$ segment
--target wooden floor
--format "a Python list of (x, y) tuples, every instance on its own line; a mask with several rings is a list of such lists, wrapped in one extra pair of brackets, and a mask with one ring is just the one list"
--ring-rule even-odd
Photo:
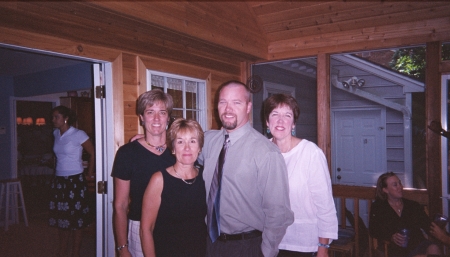
[[(15, 257), (48, 257), (55, 256), (56, 248), (58, 240), (57, 235), (57, 229), (48, 226), (48, 215), (47, 211), (48, 201), (48, 185), (45, 181), (31, 180), (33, 181), (22, 180), (24, 195), (28, 218), (29, 225), (27, 228), (21, 218), (20, 224), (10, 225), (8, 231), (5, 232), (3, 226), (0, 227), (0, 256)], [(86, 257), (96, 257), (96, 248), (95, 223), (83, 231), (83, 239), (81, 249), (81, 256)]]

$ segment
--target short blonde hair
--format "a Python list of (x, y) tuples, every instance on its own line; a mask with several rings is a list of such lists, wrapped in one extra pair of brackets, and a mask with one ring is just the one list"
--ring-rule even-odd
[(197, 134), (199, 146), (200, 146), (200, 150), (202, 149), (204, 142), (204, 133), (200, 125), (197, 121), (190, 119), (177, 118), (172, 124), (171, 124), (169, 129), (167, 132), (167, 137), (168, 143), (167, 145), (171, 148), (172, 152), (174, 148), (174, 144), (178, 134), (181, 132), (181, 133), (186, 132), (192, 132), (196, 134)]

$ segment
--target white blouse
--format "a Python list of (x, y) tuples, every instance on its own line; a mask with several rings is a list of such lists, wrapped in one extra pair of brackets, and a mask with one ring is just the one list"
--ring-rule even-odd
[(82, 157), (82, 153), (83, 149), (82, 144), (88, 140), (89, 138), (85, 132), (77, 129), (71, 126), (62, 136), (59, 129), (55, 129), (53, 133), (55, 141), (53, 149), (55, 154), (57, 158), (56, 167), (56, 176), (69, 176), (78, 174), (83, 172)]
[(337, 239), (338, 233), (338, 224), (335, 205), (333, 200), (330, 176), (325, 156), (320, 148), (315, 144), (302, 138), (299, 144), (288, 152), (283, 154), (288, 171), (290, 204), (295, 217), (294, 223), (288, 227), (286, 233), (279, 246), (279, 249), (301, 252), (316, 252), (318, 249), (318, 237), (334, 239)]

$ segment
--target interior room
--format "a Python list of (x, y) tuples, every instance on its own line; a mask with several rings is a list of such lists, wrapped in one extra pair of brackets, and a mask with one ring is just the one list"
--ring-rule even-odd
[[(89, 127), (88, 132), (93, 137), (93, 111), (91, 95), (92, 75), (89, 71), (91, 64), (87, 62), (9, 48), (0, 48), (0, 77), (12, 83), (3, 86), (2, 98), (9, 99), (2, 104), (11, 106), (14, 111), (10, 117), (15, 117), (15, 138), (10, 140), (17, 143), (12, 148), (17, 152), (17, 174), (15, 174), (20, 180), (23, 192), (28, 222), (28, 228), (23, 222), (25, 218), (19, 215), (19, 224), (9, 226), (8, 231), (0, 230), (1, 248), (6, 250), (5, 254), (9, 256), (50, 256), (54, 247), (43, 241), (56, 240), (56, 229), (48, 226), (48, 210), (50, 183), (55, 173), (55, 159), (53, 151), (53, 134), (52, 109), (61, 104), (70, 106), (69, 100), (73, 98), (80, 99), (89, 104), (90, 108), (83, 108), (87, 115), (81, 116), (91, 120), (83, 128)], [(85, 256), (95, 256), (95, 246), (86, 242)], [(95, 238), (95, 230), (92, 226), (86, 238)], [(95, 198), (92, 197), (92, 206), (95, 210)], [(3, 179), (11, 174), (2, 173)], [(21, 241), (21, 247), (15, 243)], [(7, 151), (11, 158), (12, 151)], [(1, 213), (5, 214), (3, 207)], [(11, 115), (5, 115), (7, 119)]]

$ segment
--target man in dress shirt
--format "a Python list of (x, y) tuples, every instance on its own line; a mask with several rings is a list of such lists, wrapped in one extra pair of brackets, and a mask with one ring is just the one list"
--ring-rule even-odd
[(218, 103), (218, 112), (223, 126), (221, 130), (211, 130), (205, 133), (205, 144), (199, 162), (204, 165), (204, 175), (207, 199), (218, 159), (224, 142), (225, 134), (229, 135), (230, 142), (225, 158), (220, 193), (220, 237), (213, 242), (211, 238), (207, 238), (207, 256), (243, 256), (247, 257), (256, 256), (276, 256), (278, 252), (278, 246), (284, 235), (288, 226), (293, 223), (294, 218), (290, 207), (287, 172), (284, 160), (278, 147), (253, 128), (249, 122), (249, 115), (252, 105), (250, 101), (250, 92), (244, 83), (236, 81), (230, 81), (225, 83), (220, 87)]

